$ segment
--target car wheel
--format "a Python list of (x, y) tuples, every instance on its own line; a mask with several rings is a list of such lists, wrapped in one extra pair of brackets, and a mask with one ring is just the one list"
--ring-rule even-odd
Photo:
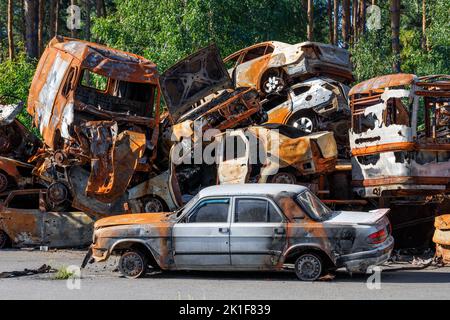
[(8, 187), (8, 178), (4, 173), (0, 173), (0, 193), (4, 192)]
[(122, 254), (119, 261), (119, 270), (124, 277), (128, 278), (133, 279), (141, 277), (146, 274), (147, 266), (147, 260), (144, 254), (139, 251), (134, 250), (130, 250)]
[(308, 114), (300, 115), (297, 119), (292, 122), (292, 126), (304, 132), (305, 133), (309, 134), (315, 131), (316, 131), (317, 127), (315, 120), (313, 116)]
[(280, 93), (284, 88), (285, 86), (282, 73), (281, 74), (279, 70), (272, 70), (269, 71), (267, 75), (263, 77), (263, 81), (262, 86), (262, 91), (266, 94)]
[(10, 240), (8, 235), (2, 230), (0, 230), (0, 249), (6, 248), (8, 245)]
[(155, 197), (150, 197), (143, 200), (143, 207), (145, 212), (148, 213), (164, 212), (165, 211), (165, 207), (162, 201), (159, 199)]
[(322, 262), (320, 258), (316, 254), (309, 253), (301, 255), (296, 261), (295, 266), (295, 273), (299, 280), (304, 281), (313, 281), (318, 279), (322, 273)]
[(271, 177), (270, 181), (271, 183), (288, 184), (296, 184), (296, 178), (294, 174), (287, 172), (279, 172)]

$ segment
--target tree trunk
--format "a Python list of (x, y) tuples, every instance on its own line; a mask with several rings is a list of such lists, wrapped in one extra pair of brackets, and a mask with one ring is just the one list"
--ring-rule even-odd
[(364, 0), (360, 0), (359, 9), (360, 12), (359, 17), (360, 15), (359, 22), (359, 29), (358, 34), (361, 35), (365, 33), (366, 15), (366, 4)]
[(352, 5), (352, 42), (355, 43), (358, 37), (358, 4), (359, 0), (353, 0)]
[(90, 41), (91, 36), (90, 31), (91, 20), (90, 16), (91, 12), (91, 7), (90, 0), (84, 0), (85, 4), (85, 39), (88, 41)]
[(59, 34), (59, 17), (60, 5), (60, 1), (58, 0), (56, 0), (55, 9), (55, 31), (54, 29), (55, 36)]
[(400, 0), (390, 0), (390, 5), (391, 27), (391, 32), (392, 52), (394, 56), (393, 69), (394, 72), (399, 73), (401, 72), (400, 53), (399, 29), (400, 25)]
[(339, 7), (339, 0), (334, 0), (334, 9), (333, 7), (334, 15), (334, 28), (333, 26), (334, 32), (333, 30), (334, 37), (333, 44), (336, 45), (338, 44), (339, 35), (338, 28)]
[(334, 30), (333, 23), (332, 4), (332, 0), (328, 0), (327, 5), (328, 24), (329, 28), (329, 41), (332, 45), (334, 40), (334, 36), (333, 32)]
[(106, 9), (105, 4), (103, 0), (96, 0), (96, 13), (97, 17), (104, 17), (106, 14)]
[(56, 0), (50, 0), (49, 17), (48, 36), (50, 39), (56, 35), (55, 32), (55, 14)]
[(26, 42), (26, 27), (25, 10), (25, 5), (24, 0), (21, 0), (20, 3), (21, 11), (22, 29), (22, 38), (24, 45)]
[(422, 49), (427, 51), (428, 49), (427, 43), (426, 26), (426, 0), (422, 0), (422, 42)]
[(38, 54), (38, 39), (37, 35), (38, 23), (38, 2), (34, 0), (24, 0), (25, 22), (26, 35), (25, 44), (25, 49), (26, 53), (29, 58), (37, 58)]
[(15, 47), (14, 49), (13, 29), (13, 0), (8, 0), (7, 17), (7, 25), (8, 43), (8, 47), (9, 59), (12, 60), (14, 59)]
[(308, 0), (308, 7), (307, 12), (308, 20), (307, 33), (307, 37), (308, 41), (313, 41), (314, 36), (313, 38), (314, 19), (314, 7), (313, 0)]
[[(76, 28), (74, 27), (76, 26), (72, 26), (72, 28), (70, 30), (70, 34), (72, 38), (76, 38), (78, 37), (78, 33)], [(70, 1), (71, 5), (72, 6), (77, 6), (77, 0), (72, 0)]]
[(39, 57), (42, 54), (44, 46), (43, 32), (44, 26), (44, 14), (45, 4), (45, 0), (39, 0), (38, 3), (39, 7), (38, 16), (38, 53)]
[(348, 49), (349, 45), (349, 37), (350, 17), (350, 0), (343, 0), (342, 3), (342, 13), (343, 11), (342, 27), (343, 47)]

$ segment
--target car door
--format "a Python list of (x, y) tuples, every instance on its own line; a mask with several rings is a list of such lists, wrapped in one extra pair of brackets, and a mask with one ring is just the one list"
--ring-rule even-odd
[(278, 207), (270, 199), (261, 197), (234, 197), (233, 219), (230, 230), (230, 243), (231, 263), (233, 267), (244, 268), (273, 269), (279, 260), (286, 244), (286, 224), (285, 219)]
[(45, 245), (45, 225), (43, 215), (43, 211), (39, 208), (40, 196), (39, 191), (33, 190), (17, 190), (11, 192), (1, 207), (0, 214), (0, 229), (6, 232), (13, 242), (15, 246), (26, 246)]
[(215, 197), (202, 199), (178, 222), (173, 226), (174, 257), (176, 269), (226, 269), (230, 267), (230, 246), (229, 239), (230, 233), (231, 197)]
[(238, 183), (246, 183), (249, 173), (249, 141), (242, 130), (234, 130), (236, 131), (231, 131), (221, 136), (220, 144), (218, 148), (218, 176), (219, 184)]

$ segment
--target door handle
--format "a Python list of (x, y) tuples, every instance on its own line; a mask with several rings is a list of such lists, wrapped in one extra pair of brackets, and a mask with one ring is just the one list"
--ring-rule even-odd
[(225, 227), (221, 227), (220, 229), (219, 227), (219, 232), (224, 233), (228, 233), (229, 232), (229, 228)]
[(285, 229), (283, 228), (275, 228), (274, 231), (275, 234), (280, 235), (284, 235), (285, 233)]

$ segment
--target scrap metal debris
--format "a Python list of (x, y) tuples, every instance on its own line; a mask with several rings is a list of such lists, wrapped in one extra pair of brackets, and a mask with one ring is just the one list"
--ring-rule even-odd
[[(160, 75), (154, 63), (140, 56), (94, 43), (58, 36), (51, 40), (41, 58), (31, 85), (26, 109), (42, 137), (42, 142), (17, 119), (23, 103), (0, 105), (0, 197), (5, 215), (9, 195), (22, 190), (39, 190), (42, 195), (29, 218), (45, 214), (59, 214), (60, 228), (65, 230), (74, 224), (62, 219), (76, 212), (84, 212), (91, 220), (123, 213), (176, 211), (203, 187), (218, 183), (279, 182), (306, 185), (326, 203), (335, 208), (369, 209), (391, 207), (391, 216), (406, 217), (394, 221), (394, 233), (408, 234), (403, 230), (414, 230), (397, 242), (403, 246), (417, 238), (416, 225), (424, 225), (420, 232), (427, 239), (431, 220), (450, 188), (450, 76), (440, 75), (421, 77), (410, 74), (387, 75), (359, 83), (350, 90), (348, 86), (354, 80), (349, 51), (335, 46), (312, 42), (291, 45), (275, 41), (261, 43), (241, 50), (222, 60), (217, 46), (210, 45), (181, 60)], [(184, 158), (193, 158), (195, 146), (218, 149), (216, 164), (175, 163), (176, 145), (185, 143), (184, 136), (193, 141)], [(16, 245), (36, 236), (34, 243), (42, 242), (43, 236), (31, 231), (25, 220), (15, 217), (17, 231), (10, 237)], [(230, 156), (222, 154), (230, 135), (245, 146), (243, 153)], [(255, 147), (249, 142), (248, 134), (261, 143), (263, 159), (255, 165), (248, 160)], [(195, 133), (197, 123), (201, 125), (201, 134), (210, 128), (216, 130), (211, 141), (196, 140)], [(278, 140), (278, 166), (272, 165), (270, 147)], [(446, 256), (448, 243), (437, 243), (437, 251)], [(7, 234), (0, 222), (1, 240)], [(166, 111), (160, 115), (163, 97)], [(415, 212), (414, 217), (406, 216), (404, 212)], [(85, 238), (82, 231), (73, 237)]]
[(54, 273), (58, 271), (50, 266), (45, 264), (40, 267), (36, 269), (24, 269), (23, 271), (19, 271), (1, 272), (0, 274), (0, 278), (10, 278), (26, 276), (48, 273)]
[(450, 264), (450, 214), (446, 214), (448, 215), (443, 215), (436, 217), (434, 225), (436, 229), (433, 238), (433, 242), (436, 243), (436, 256), (445, 264)]

